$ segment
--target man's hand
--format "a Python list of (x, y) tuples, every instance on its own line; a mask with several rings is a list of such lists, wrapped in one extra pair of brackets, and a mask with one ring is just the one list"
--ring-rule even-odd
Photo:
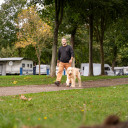
[(73, 57), (71, 57), (71, 59), (69, 61), (70, 65), (73, 61)]
[(57, 64), (57, 67), (59, 67), (59, 61)]
[(70, 59), (69, 61), (70, 65), (72, 63), (72, 59)]

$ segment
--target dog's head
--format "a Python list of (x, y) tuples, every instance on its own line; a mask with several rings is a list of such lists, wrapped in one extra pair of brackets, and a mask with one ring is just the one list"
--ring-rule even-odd
[(73, 73), (73, 71), (72, 67), (68, 67), (67, 72), (67, 73), (70, 77)]

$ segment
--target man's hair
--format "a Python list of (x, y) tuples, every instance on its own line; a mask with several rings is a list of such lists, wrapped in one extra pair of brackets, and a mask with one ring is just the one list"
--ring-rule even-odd
[(67, 39), (63, 37), (62, 40), (64, 39), (67, 40)]

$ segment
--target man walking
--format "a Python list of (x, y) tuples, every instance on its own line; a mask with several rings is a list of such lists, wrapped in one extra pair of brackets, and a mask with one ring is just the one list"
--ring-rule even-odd
[(61, 82), (62, 74), (65, 67), (66, 71), (69, 66), (70, 68), (73, 60), (74, 54), (72, 47), (69, 45), (67, 45), (67, 42), (65, 38), (62, 38), (62, 45), (59, 49), (58, 52), (58, 56), (57, 65), (59, 68), (57, 75), (56, 82), (54, 83), (58, 86), (59, 86)]

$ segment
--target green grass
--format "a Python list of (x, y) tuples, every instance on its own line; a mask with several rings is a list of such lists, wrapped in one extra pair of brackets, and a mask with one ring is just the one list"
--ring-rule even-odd
[[(88, 125), (97, 124), (102, 123), (106, 116), (107, 116), (111, 114), (116, 114), (120, 116), (121, 120), (124, 120), (128, 119), (128, 85), (123, 85), (119, 86), (111, 87), (91, 88), (85, 89), (72, 90), (53, 92), (45, 92), (34, 94), (26, 94), (25, 96), (28, 98), (32, 97), (32, 101), (24, 101), (20, 99), (19, 100), (19, 96), (14, 96), (0, 97), (0, 128), (19, 128), (24, 125), (27, 126), (35, 126), (39, 125), (43, 127), (44, 128), (77, 128), (83, 124)], [(84, 104), (86, 104), (86, 108), (85, 109)], [(45, 120), (44, 117), (48, 117)]]
[[(0, 86), (14, 86), (29, 85), (38, 85), (49, 84), (53, 84), (55, 82), (56, 78), (51, 78), (50, 76), (42, 75), (40, 76), (36, 75), (22, 76), (18, 76), (14, 75), (16, 76), (0, 76)], [(128, 76), (100, 76), (88, 77), (82, 76), (81, 79), (82, 77), (82, 81), (95, 80), (104, 79), (108, 79), (123, 78), (128, 78)], [(60, 82), (65, 83), (66, 79), (66, 76), (63, 76), (62, 79), (62, 81)]]

